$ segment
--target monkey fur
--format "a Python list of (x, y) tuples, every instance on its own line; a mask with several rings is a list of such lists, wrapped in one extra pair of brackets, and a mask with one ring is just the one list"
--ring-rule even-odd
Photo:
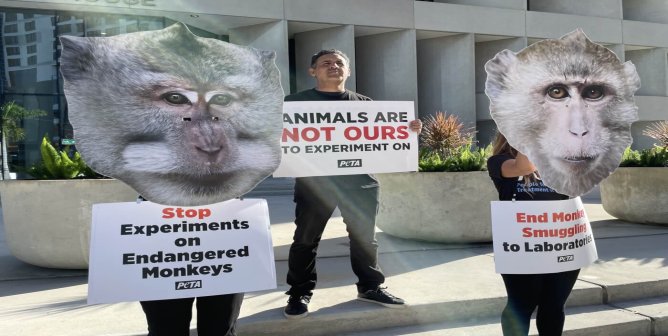
[(101, 174), (116, 178), (128, 184), (149, 201), (167, 205), (192, 206), (211, 204), (243, 195), (274, 171), (280, 162), (280, 136), (282, 129), (282, 112), (283, 92), (274, 52), (266, 52), (213, 39), (197, 37), (183, 24), (177, 23), (165, 29), (100, 38), (61, 36), (62, 52), (60, 61), (69, 112), (69, 119), (74, 128), (78, 149), (89, 166)]
[(579, 196), (589, 191), (615, 170), (619, 165), (623, 151), (632, 143), (631, 124), (638, 119), (637, 110), (634, 100), (634, 93), (640, 88), (640, 79), (632, 62), (622, 63), (612, 51), (589, 40), (582, 30), (578, 29), (560, 38), (540, 41), (516, 53), (508, 50), (501, 51), (485, 65), (487, 76), (485, 91), (490, 100), (490, 112), (500, 131), (512, 146), (527, 156), (537, 168), (544, 183), (558, 192), (571, 196)]

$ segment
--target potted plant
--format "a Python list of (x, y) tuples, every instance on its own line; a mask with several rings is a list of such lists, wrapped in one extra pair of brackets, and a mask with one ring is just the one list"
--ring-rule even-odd
[(638, 150), (633, 150), (629, 148), (625, 151), (619, 168), (600, 184), (602, 206), (609, 214), (622, 220), (638, 223), (657, 224), (668, 224), (668, 168), (668, 121), (662, 121), (651, 124), (642, 133), (658, 141), (653, 148)]
[(33, 180), (8, 180), (0, 182), (0, 196), (2, 200), (6, 241), (10, 250), (15, 257), (27, 263), (42, 267), (72, 269), (84, 269), (88, 267), (89, 236), (92, 217), (92, 205), (96, 203), (122, 202), (131, 201), (137, 198), (137, 192), (118, 180), (102, 178), (85, 164), (77, 152), (69, 153), (70, 149), (66, 147), (63, 151), (57, 151), (44, 136), (41, 145), (42, 161), (29, 168), (27, 172), (37, 179)]
[(473, 133), (471, 129), (466, 129), (456, 116), (439, 112), (425, 120), (421, 140), (421, 147), (419, 153), (419, 173), (410, 173), (376, 174), (380, 184), (380, 208), (376, 223), (378, 227), (388, 234), (404, 238), (436, 242), (464, 243), (479, 242), (489, 242), (492, 238), (491, 226), (490, 201), (497, 200), (497, 193), (486, 171), (486, 161), (491, 153), (491, 146), (476, 149), (473, 145)]

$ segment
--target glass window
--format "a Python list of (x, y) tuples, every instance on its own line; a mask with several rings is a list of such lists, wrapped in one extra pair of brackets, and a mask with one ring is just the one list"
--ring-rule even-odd
[(58, 26), (58, 30), (59, 34), (67, 34), (71, 32), (71, 25), (69, 24), (63, 24), (65, 25), (60, 25)]
[(18, 45), (18, 37), (16, 36), (5, 36), (4, 38), (6, 46), (7, 45)]
[(31, 31), (35, 30), (35, 21), (30, 21), (25, 23), (25, 30), (27, 31)]
[[(0, 85), (0, 104), (10, 101), (14, 101), (27, 108), (48, 111), (49, 115), (38, 120), (24, 120), (26, 135), (24, 140), (9, 144), (13, 148), (7, 160), (12, 164), (19, 167), (27, 167), (40, 158), (39, 146), (43, 135), (47, 133), (52, 137), (65, 138), (72, 138), (72, 128), (68, 121), (67, 107), (62, 89), (63, 81), (57, 65), (60, 47), (57, 39), (52, 43), (35, 44), (41, 40), (45, 39), (50, 41), (51, 37), (63, 35), (86, 36), (110, 36), (141, 31), (159, 30), (165, 27), (166, 18), (158, 17), (104, 13), (93, 13), (13, 8), (0, 8), (0, 17), (4, 17), (4, 27), (0, 31), (0, 35), (3, 39), (7, 65), (5, 70), (6, 76), (0, 76), (0, 81), (5, 81), (7, 85)], [(206, 36), (207, 32), (197, 30), (196, 34)], [(39, 64), (54, 64), (54, 66), (35, 66)], [(58, 117), (59, 123), (54, 124), (53, 119)]]
[(20, 48), (18, 47), (7, 47), (6, 50), (6, 54), (9, 56), (15, 55), (19, 55), (20, 53)]
[(16, 24), (7, 24), (4, 29), (5, 33), (16, 33), (18, 30), (18, 25)]
[(26, 43), (33, 43), (37, 41), (37, 33), (35, 32), (27, 34), (26, 35)]

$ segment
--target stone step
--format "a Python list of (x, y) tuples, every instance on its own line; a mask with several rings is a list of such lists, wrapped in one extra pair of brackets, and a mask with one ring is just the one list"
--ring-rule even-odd
[[(280, 278), (286, 268), (285, 262), (277, 262), (280, 287), (274, 291), (247, 294), (239, 324), (240, 335), (264, 336), (301, 335), (307, 336), (338, 335), (354, 332), (369, 332), (385, 328), (411, 328), (440, 323), (453, 324), (471, 323), (471, 318), (475, 317), (472, 328), (492, 328), (489, 321), (497, 319), (505, 304), (505, 291), (501, 277), (493, 273), (493, 259), (483, 250), (466, 249), (461, 251), (445, 251), (433, 250), (381, 255), (381, 264), (391, 266), (386, 268), (388, 289), (392, 293), (407, 300), (407, 305), (402, 309), (391, 309), (355, 300), (355, 288), (346, 256), (319, 259), (319, 278), (323, 279), (317, 289), (309, 307), (311, 315), (301, 320), (288, 320), (281, 314), (288, 297), (282, 293), (289, 288)], [(615, 332), (621, 331), (638, 330), (640, 321), (629, 310), (615, 318), (617, 308), (606, 305), (608, 296), (641, 299), (651, 295), (668, 295), (668, 280), (638, 280), (633, 283), (605, 286), (589, 281), (578, 280), (567, 304), (569, 310), (593, 321), (591, 325), (584, 323), (574, 325), (573, 335), (608, 335), (604, 323), (597, 324), (597, 316), (607, 317), (619, 324), (623, 321), (624, 327), (614, 328)], [(479, 335), (468, 332), (465, 325), (463, 331), (452, 330), (453, 335)], [(609, 335), (646, 335), (641, 333), (629, 332)], [(492, 329), (491, 335), (498, 335), (498, 326)], [(589, 270), (585, 270), (581, 273), (586, 278)], [(441, 262), (434, 264), (435, 259)], [(617, 301), (612, 304), (622, 304)]]
[[(638, 314), (630, 310), (621, 309), (607, 305), (590, 306), (570, 308), (566, 309), (566, 319), (563, 336), (643, 336), (666, 335), (665, 329), (661, 330), (655, 327), (651, 317)], [(446, 322), (397, 328), (389, 328), (371, 331), (364, 331), (342, 334), (339, 336), (393, 336), (397, 335), (408, 336), (497, 336), (501, 334), (501, 325), (498, 317), (465, 321)], [(529, 335), (533, 336), (539, 335), (533, 318)], [(668, 309), (668, 303), (664, 302), (655, 304), (655, 309)]]

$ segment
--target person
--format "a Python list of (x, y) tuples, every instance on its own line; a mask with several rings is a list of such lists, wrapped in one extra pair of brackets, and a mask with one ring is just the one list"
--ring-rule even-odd
[[(528, 335), (531, 316), (537, 306), (536, 323), (540, 336), (561, 335), (565, 320), (564, 305), (577, 279), (580, 269), (570, 271), (544, 274), (501, 274), (504, 282), (507, 294), (507, 303), (501, 315), (501, 323), (504, 336)], [(492, 155), (487, 162), (489, 174), (499, 194), (499, 201), (535, 201), (566, 200), (568, 196), (560, 194), (543, 184), (538, 175), (535, 167), (526, 156), (512, 147), (501, 133), (498, 132), (493, 144)]]
[[(358, 295), (356, 299), (375, 303), (388, 307), (402, 307), (405, 301), (392, 295), (382, 285), (386, 279), (378, 264), (377, 242), (375, 238), (375, 222), (378, 206), (378, 184), (375, 178), (367, 174), (360, 175), (324, 176), (296, 178), (294, 187), (295, 217), (296, 228), (290, 249), (287, 282), (291, 287), (286, 293), (289, 297), (287, 305), (284, 310), (284, 315), (290, 319), (302, 318), (308, 315), (308, 307), (317, 281), (316, 264), (317, 249), (326, 225), (334, 210), (338, 206), (347, 228), (350, 241), (350, 258), (353, 271), (358, 278), (357, 287)], [(349, 58), (340, 50), (330, 49), (321, 51), (312, 56), (308, 72), (317, 81), (314, 88), (286, 96), (284, 101), (370, 101), (370, 98), (345, 88), (346, 81), (350, 75)], [(419, 132), (422, 125), (418, 119), (408, 123), (411, 130)]]
[(235, 294), (217, 295), (193, 298), (189, 298), (147, 301), (141, 301), (140, 303), (145, 314), (149, 331), (148, 336), (190, 336), (190, 323), (192, 316), (192, 305), (196, 298), (197, 316), (197, 331), (199, 336), (236, 336), (235, 328), (237, 319), (239, 315), (244, 295), (243, 293), (233, 293)]

